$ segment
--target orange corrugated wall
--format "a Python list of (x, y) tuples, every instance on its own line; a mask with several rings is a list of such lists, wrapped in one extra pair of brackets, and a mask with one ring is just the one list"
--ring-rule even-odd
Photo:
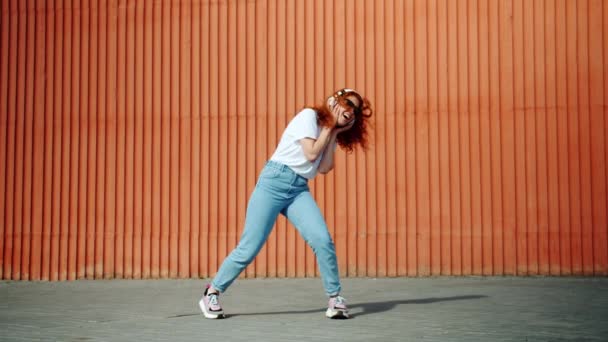
[[(338, 154), (336, 170), (310, 184), (326, 217), (337, 248), (340, 270), (344, 276), (509, 275), (608, 275), (607, 199), (608, 119), (608, 3), (601, 0), (416, 0), (100, 1), (2, 1), (0, 91), (0, 273), (3, 279), (151, 278), (212, 276), (241, 233), (246, 203), (265, 160), (270, 156), (287, 122), (300, 107), (319, 103), (338, 87), (355, 87), (371, 99), (375, 107), (373, 145), (368, 153)], [(313, 253), (282, 217), (261, 252), (244, 277), (301, 277), (318, 275)]]

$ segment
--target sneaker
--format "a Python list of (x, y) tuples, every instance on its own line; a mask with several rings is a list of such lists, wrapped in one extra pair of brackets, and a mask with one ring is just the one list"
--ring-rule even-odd
[(346, 305), (346, 301), (343, 297), (338, 295), (334, 297), (330, 297), (328, 305), (328, 308), (326, 312), (326, 317), (334, 319), (345, 319), (349, 318), (348, 309)]
[(199, 305), (205, 317), (209, 319), (216, 319), (225, 317), (224, 313), (219, 302), (219, 293), (208, 293), (210, 286), (211, 285), (207, 285), (207, 287), (204, 292), (203, 296), (199, 302)]

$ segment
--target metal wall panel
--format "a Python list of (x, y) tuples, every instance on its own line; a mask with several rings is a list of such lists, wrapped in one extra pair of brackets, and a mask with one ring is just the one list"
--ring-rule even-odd
[[(338, 152), (335, 171), (310, 183), (335, 240), (341, 274), (348, 276), (507, 275), (608, 275), (607, 192), (608, 5), (602, 0), (386, 0), (128, 1), (124, 0), (32, 1), (2, 0), (0, 83), (0, 270), (2, 279), (45, 280), (124, 278), (210, 277), (236, 244), (242, 229), (247, 201), (261, 169), (291, 117), (303, 106), (317, 104), (339, 87), (356, 87), (374, 103), (372, 149), (348, 154)], [(303, 277), (319, 275), (313, 254), (286, 219), (280, 217), (266, 245), (243, 277)]]

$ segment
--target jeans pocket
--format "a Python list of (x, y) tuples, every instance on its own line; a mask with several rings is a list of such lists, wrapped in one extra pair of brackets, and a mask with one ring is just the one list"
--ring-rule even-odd
[(262, 171), (260, 178), (268, 179), (272, 179), (280, 177), (281, 171), (273, 167), (268, 167), (267, 165)]

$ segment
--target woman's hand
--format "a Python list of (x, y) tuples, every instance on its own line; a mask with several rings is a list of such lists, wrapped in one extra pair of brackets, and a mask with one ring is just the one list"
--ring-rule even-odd
[(341, 110), (342, 112), (341, 106), (339, 106), (337, 101), (332, 95), (327, 101), (328, 108), (330, 109), (333, 116), (333, 127), (331, 128), (337, 128), (339, 116), (341, 115)]
[(348, 124), (342, 127), (338, 126), (339, 122), (339, 119), (342, 114), (344, 110), (337, 102), (334, 98), (330, 103), (332, 110), (333, 120), (334, 118), (333, 129), (337, 129), (345, 127), (352, 127), (351, 123)]
[(341, 127), (337, 126), (334, 127), (333, 131), (336, 135), (345, 131), (347, 131), (351, 129), (354, 125), (356, 119), (352, 119), (347, 125)]
[(327, 108), (332, 111), (335, 109), (337, 102), (336, 98), (334, 96), (330, 96), (326, 101)]
[[(350, 129), (354, 126), (355, 119), (353, 116), (352, 120), (343, 126), (339, 126), (340, 121), (340, 117), (344, 114), (345, 110), (342, 106), (338, 104), (337, 100), (333, 96), (327, 100), (328, 109), (330, 107), (333, 117), (334, 121), (332, 129), (332, 133), (336, 134), (336, 135), (342, 132), (346, 131)], [(351, 115), (355, 116), (352, 113)]]

